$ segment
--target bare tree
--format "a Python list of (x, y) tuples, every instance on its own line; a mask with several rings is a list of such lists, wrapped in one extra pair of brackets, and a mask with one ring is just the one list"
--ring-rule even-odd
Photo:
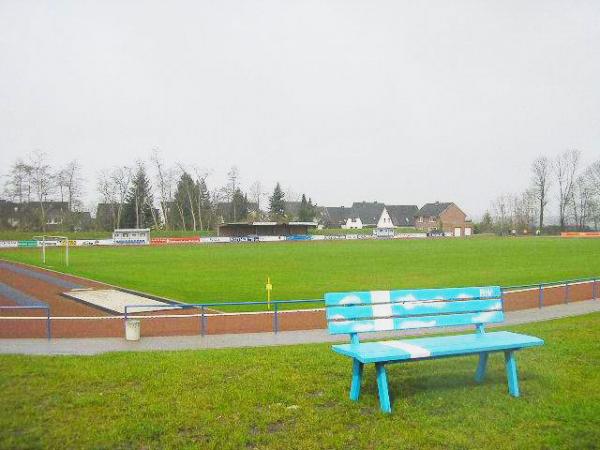
[(494, 213), (493, 219), (496, 230), (498, 234), (502, 235), (508, 232), (511, 222), (511, 215), (510, 211), (511, 207), (510, 205), (511, 201), (511, 197), (505, 194), (498, 197), (493, 201), (492, 205), (493, 215)]
[(568, 207), (572, 201), (573, 191), (580, 159), (580, 151), (576, 150), (568, 150), (557, 156), (553, 166), (558, 188), (559, 216), (560, 226), (561, 230), (564, 230), (566, 223)]
[(196, 203), (196, 199), (197, 195), (196, 190), (196, 186), (191, 176), (187, 171), (185, 167), (182, 163), (179, 163), (178, 166), (181, 173), (181, 180), (184, 182), (180, 184), (184, 189), (184, 193), (192, 218), (192, 226), (193, 231), (197, 231)]
[(194, 170), (197, 195), (197, 211), (199, 226), (200, 230), (208, 229), (208, 225), (210, 221), (210, 194), (207, 189), (206, 180), (209, 175), (209, 171), (202, 171), (195, 167)]
[(227, 199), (226, 195), (223, 191), (223, 189), (216, 189), (216, 188), (210, 191), (211, 202), (215, 210), (216, 221), (217, 221), (222, 223), (224, 218), (223, 215), (223, 211), (219, 209), (218, 205), (219, 205)]
[(231, 168), (227, 175), (229, 181), (226, 189), (228, 200), (231, 204), (233, 216), (233, 222), (237, 221), (236, 201), (234, 203), (234, 195), (238, 188), (239, 170), (235, 165), (231, 167)]
[(18, 159), (11, 167), (8, 175), (8, 179), (6, 182), (4, 190), (8, 198), (9, 198), (18, 203), (31, 200), (32, 184), (31, 175), (32, 171), (32, 167), (21, 159)]
[(102, 201), (110, 211), (112, 228), (118, 228), (116, 203), (117, 205), (117, 198), (116, 187), (112, 179), (112, 173), (108, 170), (105, 169), (100, 172), (98, 176), (97, 189), (100, 194)]
[(112, 169), (110, 173), (110, 182), (112, 183), (115, 194), (115, 198), (117, 205), (116, 224), (116, 228), (120, 228), (122, 218), (123, 210), (131, 183), (133, 176), (133, 169), (128, 166), (117, 166)]
[(58, 189), (61, 204), (63, 201), (64, 203), (64, 199), (66, 191), (66, 174), (63, 168), (62, 168), (58, 170), (54, 176), (55, 180), (56, 186)]
[(293, 187), (289, 186), (286, 189), (285, 197), (287, 202), (295, 202), (300, 201), (301, 197), (301, 195), (296, 193), (292, 188)]
[(263, 195), (268, 194), (265, 192), (263, 192), (263, 188), (260, 181), (255, 181), (250, 187), (249, 191), (251, 200), (256, 204), (257, 213), (260, 213), (261, 209), (261, 199)]
[(77, 160), (72, 160), (63, 167), (59, 169), (55, 176), (56, 185), (59, 191), (61, 203), (67, 201), (67, 213), (78, 210), (81, 206), (80, 196), (82, 195), (83, 191), (82, 184), (83, 180), (80, 174), (80, 170), (81, 168)]
[(39, 207), (42, 231), (46, 232), (46, 215), (45, 204), (48, 200), (48, 197), (51, 193), (54, 186), (51, 168), (47, 160), (47, 155), (40, 151), (35, 151), (29, 155), (29, 164), (31, 167), (31, 177), (33, 188)]
[(594, 230), (598, 231), (600, 224), (600, 197), (596, 196), (592, 199), (589, 205), (589, 219), (593, 225)]
[(549, 160), (546, 156), (541, 156), (534, 161), (531, 168), (532, 173), (532, 177), (531, 181), (532, 185), (533, 193), (537, 199), (538, 203), (539, 220), (538, 225), (540, 231), (542, 230), (544, 221), (544, 211), (548, 201), (548, 192), (550, 185), (550, 173), (551, 165)]
[(522, 193), (518, 203), (516, 219), (520, 230), (528, 230), (536, 227), (536, 216), (539, 216), (539, 208), (537, 195), (533, 190), (529, 189)]
[(165, 229), (169, 230), (170, 226), (169, 218), (170, 220), (170, 205), (173, 199), (173, 185), (175, 177), (175, 173), (173, 169), (166, 167), (160, 156), (160, 153), (158, 149), (154, 149), (150, 157), (151, 161), (154, 166), (156, 174), (156, 179), (159, 191), (159, 204), (164, 221)]
[(76, 211), (80, 209), (81, 205), (81, 196), (83, 193), (83, 179), (81, 175), (81, 167), (78, 161), (75, 159), (67, 163), (63, 170), (66, 181), (66, 185), (68, 205), (68, 211)]
[(578, 229), (583, 231), (588, 221), (590, 205), (593, 201), (593, 188), (590, 182), (590, 176), (589, 172), (587, 172), (577, 178), (574, 184), (572, 199), (571, 204), (573, 216), (576, 225)]
[(593, 192), (594, 196), (600, 197), (600, 159), (590, 165), (586, 172), (588, 173), (589, 181), (591, 185)]

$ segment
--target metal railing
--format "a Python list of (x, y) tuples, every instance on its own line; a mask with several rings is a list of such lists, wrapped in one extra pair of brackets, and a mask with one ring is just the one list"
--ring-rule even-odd
[(517, 285), (502, 287), (503, 294), (521, 290), (530, 290), (537, 289), (538, 293), (538, 308), (542, 308), (544, 305), (544, 288), (554, 288), (564, 286), (564, 303), (568, 305), (569, 301), (570, 287), (575, 284), (588, 283), (592, 282), (592, 300), (598, 300), (598, 277), (589, 277), (587, 278), (582, 278), (551, 282), (544, 282), (533, 284)]
[[(304, 299), (302, 300), (273, 300), (269, 302), (265, 301), (219, 302), (191, 304), (176, 304), (154, 305), (150, 306), (151, 308), (182, 309), (199, 309), (200, 313), (196, 315), (200, 318), (200, 334), (205, 337), (207, 330), (206, 315), (206, 310), (215, 307), (243, 306), (272, 305), (274, 311), (257, 311), (260, 313), (266, 314), (273, 313), (272, 331), (276, 334), (279, 332), (279, 305), (306, 304), (320, 304), (324, 303), (324, 299)], [(131, 318), (149, 318), (142, 316), (131, 316), (131, 308), (148, 308), (150, 305), (126, 305), (124, 309), (124, 314), (123, 318), (125, 322)], [(175, 318), (179, 316), (152, 316), (152, 318), (166, 318), (164, 317)]]
[(46, 335), (48, 340), (52, 339), (51, 338), (51, 324), (50, 307), (42, 305), (28, 306), (16, 306), (11, 305), (7, 306), (3, 305), (0, 305), (0, 310), (46, 310), (46, 317), (41, 316), (39, 317), (14, 317), (8, 318), (4, 317), (0, 317), (1, 319), (24, 320), (46, 320)]
[[(254, 311), (254, 313), (267, 314), (273, 314), (272, 323), (272, 331), (277, 334), (280, 330), (280, 321), (281, 307), (286, 305), (303, 304), (314, 304), (324, 308), (324, 298), (318, 299), (284, 300), (260, 301), (215, 302), (186, 304), (178, 303), (159, 305), (139, 305), (133, 304), (125, 306), (123, 315), (107, 317), (51, 317), (49, 306), (0, 306), (0, 310), (46, 310), (46, 316), (25, 317), (27, 316), (7, 317), (0, 316), (0, 320), (46, 320), (46, 335), (49, 340), (52, 336), (51, 320), (71, 319), (75, 320), (82, 319), (120, 319), (126, 321), (130, 319), (193, 317), (199, 317), (199, 333), (203, 336), (207, 335), (208, 328), (207, 317), (214, 315), (207, 312), (212, 308), (219, 308), (235, 306), (273, 306), (273, 310)], [(564, 286), (564, 303), (568, 305), (572, 285), (582, 283), (592, 283), (592, 299), (597, 301), (600, 294), (600, 277), (591, 277), (552, 282), (544, 282), (532, 284), (514, 285), (501, 287), (502, 295), (521, 290), (529, 290), (538, 289), (538, 307), (542, 308), (544, 304), (544, 289)], [(189, 315), (155, 315), (151, 316), (133, 315), (131, 310), (149, 307), (156, 309), (162, 308), (183, 310), (188, 309), (197, 309), (200, 313)], [(219, 311), (215, 316), (221, 315), (223, 311)]]

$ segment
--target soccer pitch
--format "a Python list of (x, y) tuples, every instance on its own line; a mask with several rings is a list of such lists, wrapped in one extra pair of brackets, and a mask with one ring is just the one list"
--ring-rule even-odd
[[(64, 252), (56, 248), (49, 249), (46, 267), (128, 288), (134, 289), (191, 303), (265, 300), (265, 281), (269, 275), (273, 283), (273, 298), (282, 300), (295, 299), (316, 299), (331, 291), (463, 286), (468, 285), (513, 285), (587, 277), (600, 275), (600, 240), (589, 239), (531, 238), (487, 238), (408, 240), (307, 242), (130, 247), (78, 247), (71, 250), (71, 266), (67, 269), (62, 262)], [(40, 251), (34, 249), (0, 250), (0, 258), (41, 266)]]

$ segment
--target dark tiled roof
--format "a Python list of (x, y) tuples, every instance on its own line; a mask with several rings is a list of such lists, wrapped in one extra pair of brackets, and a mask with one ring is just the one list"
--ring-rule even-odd
[(348, 218), (354, 217), (353, 215), (352, 208), (347, 208), (343, 207), (323, 207), (322, 215), (323, 219), (326, 224), (336, 225), (340, 225), (345, 223)]
[(370, 225), (376, 225), (380, 218), (383, 210), (385, 206), (383, 203), (373, 202), (355, 202), (352, 206), (352, 210), (355, 217), (360, 217), (363, 226)]
[(437, 217), (453, 203), (450, 202), (437, 202), (433, 203), (427, 203), (418, 211), (417, 216), (428, 217)]
[(389, 214), (393, 225), (398, 227), (407, 226), (414, 226), (415, 222), (415, 217), (418, 212), (418, 207), (415, 205), (386, 205), (385, 207)]

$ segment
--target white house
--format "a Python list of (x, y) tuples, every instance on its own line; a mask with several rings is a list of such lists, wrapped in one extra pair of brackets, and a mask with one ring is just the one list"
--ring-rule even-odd
[(393, 225), (392, 220), (388, 211), (386, 207), (384, 207), (377, 223), (377, 228), (394, 228), (394, 223)]
[(356, 218), (348, 217), (345, 224), (340, 227), (343, 229), (362, 229), (363, 227), (362, 221), (361, 221), (360, 217), (354, 217)]

